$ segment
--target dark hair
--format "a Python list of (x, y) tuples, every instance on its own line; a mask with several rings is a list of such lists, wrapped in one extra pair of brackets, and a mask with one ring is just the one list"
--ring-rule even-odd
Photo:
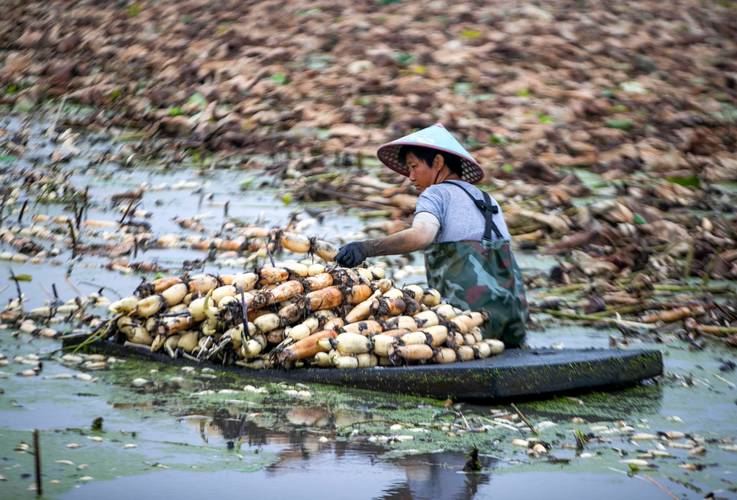
[(432, 167), (432, 163), (436, 155), (441, 155), (444, 159), (445, 164), (448, 166), (449, 170), (460, 177), (463, 177), (463, 172), (461, 158), (457, 155), (434, 149), (420, 146), (406, 145), (400, 147), (398, 154), (398, 158), (402, 164), (406, 165), (406, 160), (407, 154), (411, 153), (420, 159), (426, 162), (428, 166)]

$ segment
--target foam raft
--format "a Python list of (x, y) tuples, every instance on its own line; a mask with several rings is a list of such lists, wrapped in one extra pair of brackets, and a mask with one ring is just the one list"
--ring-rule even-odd
[[(426, 396), (440, 399), (467, 400), (492, 400), (536, 397), (557, 393), (628, 386), (662, 374), (663, 366), (661, 352), (656, 350), (564, 349), (537, 348), (533, 349), (509, 349), (499, 355), (484, 359), (460, 363), (350, 369), (321, 368), (273, 369), (253, 370), (235, 366), (225, 366), (204, 362), (198, 364), (232, 372), (236, 372), (251, 378), (334, 385), (344, 387)], [(173, 359), (164, 353), (130, 349), (109, 341), (98, 341), (88, 345), (85, 349), (115, 356), (136, 356), (166, 363), (198, 366), (197, 362), (183, 358)], [(85, 340), (86, 336), (69, 336), (63, 340), (63, 346), (70, 349)]]

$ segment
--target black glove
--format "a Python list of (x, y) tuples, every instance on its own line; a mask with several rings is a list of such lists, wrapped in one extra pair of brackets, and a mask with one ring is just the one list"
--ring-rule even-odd
[(341, 247), (336, 257), (336, 260), (339, 265), (343, 267), (354, 267), (362, 263), (367, 257), (364, 244), (360, 242), (352, 242)]

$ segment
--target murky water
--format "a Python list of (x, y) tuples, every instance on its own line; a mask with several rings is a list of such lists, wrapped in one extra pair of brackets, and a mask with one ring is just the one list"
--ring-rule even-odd
[[(40, 429), (45, 496), (52, 498), (149, 498), (164, 495), (176, 498), (402, 498), (592, 498), (701, 498), (711, 491), (722, 497), (737, 497), (737, 374), (724, 363), (734, 352), (714, 344), (699, 352), (666, 335), (664, 344), (644, 344), (630, 338), (628, 348), (658, 348), (664, 353), (666, 375), (654, 383), (608, 393), (587, 393), (519, 403), (519, 408), (537, 427), (549, 453), (536, 457), (512, 440), (532, 438), (508, 406), (446, 405), (431, 400), (333, 388), (258, 382), (201, 368), (190, 370), (133, 360), (112, 363), (108, 370), (87, 372), (50, 354), (60, 347), (59, 342), (1, 330), (0, 350), (7, 360), (0, 377), (0, 498), (32, 498), (33, 457), (23, 444), (32, 442), (31, 429)], [(306, 234), (349, 239), (360, 233), (361, 221), (337, 206), (304, 207), (286, 203), (267, 177), (236, 168), (165, 168), (159, 165), (120, 166), (124, 145), (105, 139), (78, 138), (81, 153), (62, 167), (77, 188), (89, 187), (93, 203), (88, 218), (112, 220), (110, 195), (145, 184), (157, 187), (145, 192), (139, 208), (153, 212), (149, 221), (155, 234), (182, 231), (172, 218), (199, 216), (212, 228), (222, 225), (226, 200), (229, 216), (268, 226), (284, 224), (294, 211), (305, 222)], [(104, 287), (103, 293), (112, 299), (131, 292), (141, 278), (105, 269), (103, 257), (86, 257), (69, 262), (68, 251), (42, 264), (2, 264), (17, 274), (29, 274), (33, 281), (20, 283), (30, 308), (48, 301), (52, 282), (63, 300)], [(622, 342), (619, 332), (550, 323), (544, 331), (531, 332), (529, 341), (532, 346), (608, 347), (611, 335)], [(25, 157), (2, 156), (0, 167), (25, 168), (43, 164), (55, 146), (36, 122)], [(136, 259), (156, 262), (175, 273), (184, 260), (202, 259), (207, 252), (181, 249), (143, 251)], [(205, 271), (222, 272), (243, 267), (236, 257), (205, 262)], [(29, 354), (45, 357), (40, 375), (27, 377), (19, 375)], [(529, 253), (518, 259), (527, 270), (545, 269), (554, 262)], [(472, 446), (479, 447), (482, 473), (462, 472)], [(38, 205), (26, 214), (27, 224), (32, 213), (64, 214), (63, 205)], [(20, 120), (5, 118), (0, 126), (11, 133), (21, 130)], [(693, 454), (693, 448), (680, 447), (691, 436), (703, 447), (703, 454)], [(581, 449), (576, 449), (575, 430), (591, 436)], [(3, 304), (15, 294), (14, 285), (0, 291)], [(623, 461), (647, 456), (647, 465), (632, 466)], [(103, 430), (92, 431), (91, 424), (96, 417), (103, 418)], [(422, 281), (422, 272), (406, 275), (403, 281)], [(93, 242), (101, 234), (85, 233), (81, 237)], [(685, 433), (665, 440), (663, 432)]]

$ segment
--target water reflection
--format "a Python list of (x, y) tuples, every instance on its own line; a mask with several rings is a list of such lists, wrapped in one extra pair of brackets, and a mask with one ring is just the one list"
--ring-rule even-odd
[[(440, 453), (408, 457), (395, 461), (396, 465), (404, 470), (406, 477), (405, 482), (399, 482), (384, 492), (382, 498), (388, 500), (415, 499), (465, 499), (474, 497), (477, 493), (480, 486), (488, 484), (492, 475), (488, 473), (473, 473), (469, 474), (461, 473), (466, 462), (466, 457), (458, 453)], [(487, 457), (482, 457), (482, 466), (487, 470), (494, 467), (496, 461)]]
[[(335, 440), (337, 431), (358, 423), (369, 422), (374, 418), (373, 412), (342, 408), (331, 411), (323, 407), (303, 405), (281, 409), (271, 408), (263, 412), (247, 412), (233, 408), (213, 410), (213, 415), (182, 419), (196, 428), (204, 441), (213, 444), (216, 439), (222, 440), (225, 446), (237, 449), (244, 447), (270, 450), (276, 458), (262, 471), (272, 480), (299, 470), (322, 468), (326, 463), (345, 462), (355, 471), (354, 486), (358, 488), (363, 481), (361, 471), (388, 467), (396, 471), (388, 484), (381, 485), (381, 493), (375, 498), (392, 499), (426, 498), (461, 499), (475, 496), (480, 486), (489, 483), (491, 475), (488, 471), (498, 464), (492, 457), (479, 457), (485, 472), (467, 474), (462, 471), (468, 458), (464, 453), (453, 452), (427, 453), (388, 459), (382, 457), (386, 449), (366, 441)], [(342, 496), (337, 491), (326, 495), (335, 498)]]

